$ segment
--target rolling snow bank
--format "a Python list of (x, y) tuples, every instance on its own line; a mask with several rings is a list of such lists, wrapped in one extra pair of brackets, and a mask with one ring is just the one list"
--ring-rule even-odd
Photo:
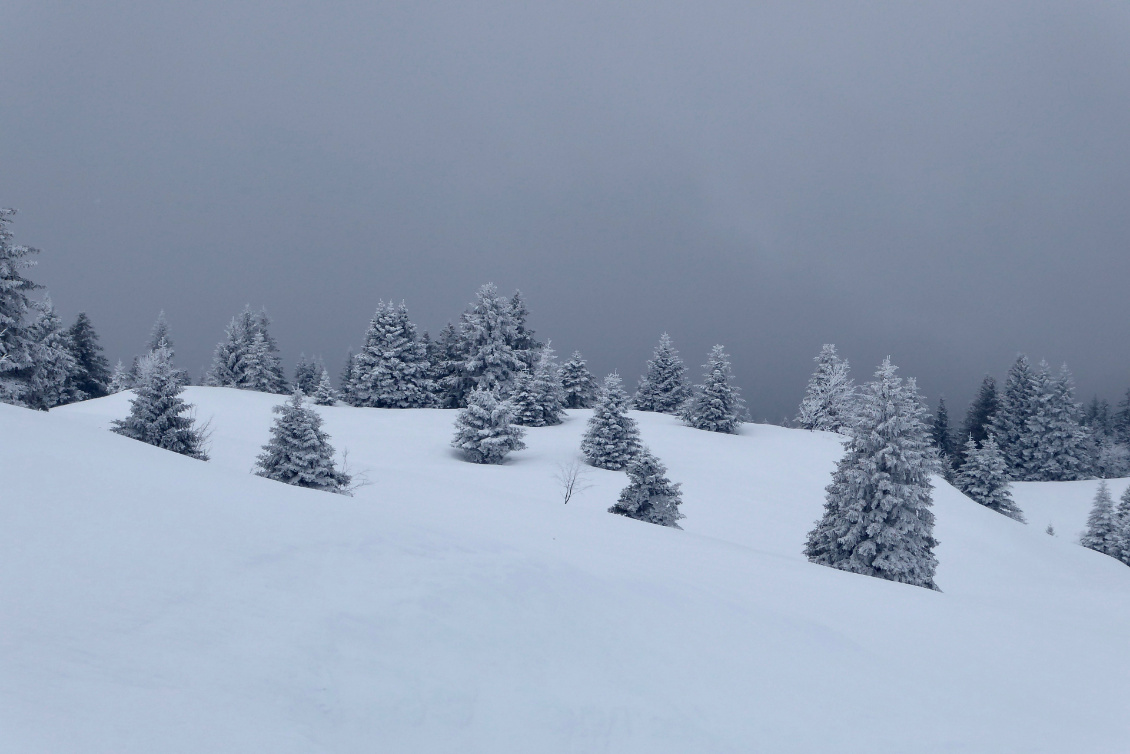
[[(589, 488), (563, 506), (556, 467), (575, 458), (588, 411), (571, 411), (564, 426), (529, 430), (526, 449), (501, 466), (466, 464), (449, 447), (454, 411), (320, 408), (337, 450), (349, 449), (350, 470), (372, 482), (350, 498), (289, 487), (249, 473), (282, 397), (196, 386), (184, 395), (212, 426), (211, 462), (185, 458), (112, 434), (105, 427), (128, 410), (128, 393), (41, 413), (0, 405), (0, 750), (6, 753), (249, 752), (1126, 752), (1130, 734), (1130, 568), (1074, 544), (1095, 485), (1017, 485), (1017, 498), (1032, 524), (1025, 526), (982, 508), (939, 481), (936, 498), (940, 593), (814, 566), (800, 555), (841, 447), (835, 435), (747, 424), (739, 437), (684, 428), (674, 417), (636, 413), (644, 440), (684, 486), (683, 532), (607, 514), (627, 476), (588, 468)], [(1059, 536), (1043, 533), (1049, 516)]]

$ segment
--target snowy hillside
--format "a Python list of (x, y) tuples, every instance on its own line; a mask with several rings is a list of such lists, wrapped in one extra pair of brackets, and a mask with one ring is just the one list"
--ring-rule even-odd
[(588, 469), (589, 488), (564, 506), (554, 474), (576, 455), (588, 411), (571, 411), (563, 426), (529, 430), (528, 447), (501, 467), (463, 463), (448, 446), (454, 411), (320, 408), (335, 445), (371, 483), (349, 498), (290, 487), (249, 474), (280, 397), (218, 388), (189, 388), (184, 395), (212, 425), (211, 460), (205, 464), (106, 432), (109, 420), (127, 413), (128, 393), (42, 413), (0, 406), (0, 752), (644, 752), (1125, 752), (1130, 738), (1130, 567), (1076, 545), (1095, 483), (1017, 484), (1016, 497), (1031, 522), (1027, 527), (976, 505), (941, 481), (935, 493), (940, 593), (814, 566), (800, 554), (841, 447), (834, 435), (750, 424), (736, 437), (696, 431), (665, 415), (636, 414), (644, 440), (684, 486), (684, 532), (645, 524), (605, 513), (627, 479), (623, 473)]

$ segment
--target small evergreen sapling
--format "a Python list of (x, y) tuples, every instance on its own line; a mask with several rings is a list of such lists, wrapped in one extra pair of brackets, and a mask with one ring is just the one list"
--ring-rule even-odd
[(849, 362), (838, 357), (834, 344), (824, 344), (815, 359), (817, 367), (810, 379), (796, 418), (796, 425), (803, 429), (842, 432), (848, 429), (851, 423), (854, 387), (849, 375)]
[(618, 374), (613, 373), (606, 377), (581, 445), (581, 450), (591, 465), (599, 468), (618, 470), (625, 468), (640, 452), (640, 437), (636, 423), (627, 413), (630, 399), (622, 387), (622, 381)]
[(609, 508), (609, 512), (654, 524), (681, 529), (676, 521), (686, 517), (677, 509), (681, 502), (680, 484), (671, 482), (666, 475), (667, 469), (657, 457), (644, 447), (628, 465), (626, 470), (630, 480), (629, 485), (623, 489), (616, 504)]
[(332, 406), (336, 405), (338, 397), (336, 392), (333, 387), (327, 371), (323, 368), (321, 371), (321, 376), (313, 392), (312, 399), (316, 405), (325, 406)]
[(838, 463), (827, 491), (824, 515), (809, 534), (804, 552), (811, 562), (857, 573), (933, 589), (936, 564), (930, 477), (938, 465), (923, 418), (927, 412), (913, 379), (903, 380), (895, 375), (896, 369), (887, 358), (860, 394), (855, 421), (851, 429), (843, 458)]
[(1026, 522), (1022, 512), (1015, 504), (1011, 495), (1007, 466), (994, 438), (990, 435), (979, 449), (972, 437), (966, 442), (964, 451), (965, 463), (961, 466), (958, 478), (958, 483), (963, 492), (976, 502), (1022, 523)]
[(684, 403), (681, 414), (685, 424), (697, 429), (734, 434), (740, 430), (745, 403), (740, 397), (739, 387), (732, 384), (733, 377), (728, 356), (721, 345), (715, 345), (712, 350), (704, 367), (705, 372), (703, 384), (695, 386), (692, 397)]
[(208, 460), (204, 448), (206, 428), (196, 428), (191, 413), (192, 407), (180, 398), (183, 387), (178, 374), (172, 367), (170, 353), (163, 345), (142, 358), (129, 416), (113, 422), (112, 430), (117, 433), (165, 449), (202, 460)]
[(595, 402), (598, 391), (598, 387), (592, 373), (588, 370), (586, 362), (579, 351), (574, 351), (572, 355), (562, 368), (562, 383), (565, 407), (573, 409), (580, 408), (592, 408)]
[(644, 411), (651, 411), (670, 414), (678, 414), (681, 407), (690, 396), (691, 390), (685, 378), (686, 369), (668, 334), (663, 332), (654, 351), (652, 359), (648, 361), (646, 374), (640, 378), (636, 394), (633, 400), (633, 409)]
[(1116, 558), (1120, 558), (1121, 550), (1119, 534), (1115, 520), (1112, 498), (1106, 481), (1102, 480), (1099, 485), (1088, 518), (1086, 531), (1080, 536), (1080, 544), (1085, 547)]
[(508, 400), (500, 400), (496, 390), (476, 388), (469, 393), (466, 406), (458, 412), (455, 424), (455, 436), (451, 444), (463, 453), (464, 457), (471, 462), (485, 464), (502, 464), (509, 452), (525, 449), (522, 439), (526, 430), (514, 423), (513, 408)]
[(258, 457), (255, 472), (259, 476), (297, 486), (346, 495), (352, 478), (334, 465), (334, 450), (327, 435), (322, 429), (322, 419), (316, 411), (304, 406), (302, 393), (297, 390), (285, 404), (273, 408), (278, 415), (271, 429), (271, 437)]

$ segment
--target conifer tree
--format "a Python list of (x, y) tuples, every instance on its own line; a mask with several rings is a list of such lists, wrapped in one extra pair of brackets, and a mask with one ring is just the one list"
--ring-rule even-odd
[(458, 369), (457, 390), (464, 390), (471, 386), (487, 389), (497, 388), (501, 394), (507, 394), (513, 378), (526, 367), (511, 345), (519, 336), (513, 313), (511, 302), (498, 295), (496, 287), (489, 283), (479, 289), (474, 303), (461, 319), (460, 337), (463, 360)]
[(133, 384), (133, 380), (128, 371), (124, 366), (120, 359), (114, 369), (108, 388), (109, 394), (115, 394), (132, 388)]
[(541, 426), (541, 408), (538, 402), (534, 384), (534, 377), (527, 369), (516, 374), (511, 387), (509, 399), (514, 412), (514, 423), (521, 426), (532, 427)]
[(91, 321), (85, 312), (79, 312), (75, 322), (68, 331), (73, 356), (77, 364), (78, 370), (74, 380), (75, 387), (87, 396), (93, 398), (106, 396), (111, 378), (109, 363), (105, 357), (96, 332)]
[(153, 326), (145, 349), (147, 353), (154, 351), (163, 345), (168, 350), (170, 359), (175, 358), (175, 349), (169, 331), (169, 327), (164, 310), (161, 310)]
[(1115, 524), (1113, 502), (1109, 489), (1105, 480), (1101, 480), (1095, 496), (1091, 510), (1088, 517), (1087, 528), (1080, 538), (1080, 544), (1088, 548), (1113, 557), (1119, 558), (1121, 554), (1121, 545), (1118, 531)]
[(617, 503), (609, 508), (609, 512), (654, 524), (681, 529), (676, 521), (686, 517), (677, 509), (681, 502), (680, 484), (671, 482), (666, 475), (667, 470), (664, 464), (645, 447), (628, 465), (626, 470), (631, 483), (621, 492)]
[(29, 331), (32, 308), (29, 292), (41, 288), (22, 274), (36, 263), (30, 257), (39, 253), (38, 249), (12, 243), (13, 236), (9, 227), (16, 210), (11, 209), (0, 209), (0, 401), (23, 406), (28, 387), (28, 380), (35, 361), (36, 347), (35, 340)]
[(685, 377), (686, 369), (668, 334), (665, 332), (661, 334), (659, 342), (653, 353), (653, 358), (647, 362), (647, 373), (640, 378), (636, 394), (633, 400), (633, 407), (637, 410), (674, 414), (678, 414), (682, 406), (691, 395), (691, 389)]
[(864, 386), (857, 403), (856, 421), (851, 428), (844, 457), (838, 463), (827, 492), (824, 515), (808, 536), (805, 553), (810, 561), (848, 571), (933, 589), (936, 566), (930, 475), (936, 468), (936, 459), (924, 420), (926, 409), (913, 379), (899, 379), (888, 357), (880, 366), (873, 381)]
[[(1000, 401), (995, 379), (987, 374), (983, 379), (976, 398), (967, 411), (961, 430), (961, 437), (972, 437), (978, 447), (987, 439), (993, 419), (998, 410)], [(955, 448), (958, 456), (956, 463), (960, 466), (964, 461), (964, 446)]]
[(25, 402), (28, 406), (42, 410), (83, 400), (87, 397), (77, 386), (80, 369), (73, 355), (73, 345), (67, 332), (55, 312), (50, 297), (33, 305), (37, 315), (29, 330), (35, 342), (35, 362), (29, 376), (28, 389)]
[(640, 437), (636, 423), (627, 413), (630, 399), (622, 387), (622, 381), (617, 373), (606, 376), (581, 445), (581, 450), (592, 466), (617, 471), (624, 468), (640, 453)]
[(349, 392), (354, 406), (385, 408), (413, 408), (427, 406), (430, 401), (429, 368), (424, 344), (418, 338), (414, 324), (409, 320), (406, 306), (402, 303), (398, 306), (390, 301), (387, 305), (382, 301), (370, 323), (363, 346), (354, 359)]
[(278, 415), (271, 429), (271, 437), (257, 458), (257, 475), (296, 486), (347, 495), (351, 477), (334, 466), (334, 452), (329, 436), (323, 431), (321, 416), (314, 410), (304, 406), (302, 393), (297, 389), (285, 404), (273, 407)]
[(513, 334), (508, 342), (515, 354), (526, 366), (533, 373), (537, 362), (537, 354), (544, 345), (534, 338), (534, 331), (528, 328), (527, 323), (529, 312), (523, 296), (520, 290), (516, 290), (509, 302), (510, 313), (514, 326)]
[(184, 402), (180, 395), (184, 388), (171, 364), (171, 354), (167, 348), (160, 345), (141, 360), (138, 381), (134, 388), (136, 395), (131, 401), (131, 409), (128, 418), (113, 421), (112, 428), (114, 432), (168, 450), (207, 461), (204, 430), (195, 426), (191, 413), (192, 406)]
[(548, 345), (543, 347), (539, 352), (533, 373), (521, 372), (515, 380), (511, 399), (514, 406), (516, 423), (525, 426), (539, 427), (555, 425), (562, 423), (564, 397), (559, 368), (554, 357), (554, 350)]
[(213, 363), (205, 379), (205, 383), (211, 386), (228, 387), (279, 394), (285, 394), (288, 388), (276, 342), (269, 334), (270, 320), (264, 308), (257, 314), (248, 306), (232, 319), (225, 331), (225, 339), (218, 344), (214, 352)]
[(849, 375), (849, 362), (838, 358), (834, 344), (824, 344), (815, 359), (817, 366), (809, 382), (796, 419), (797, 426), (804, 429), (845, 433), (850, 427), (853, 412), (854, 386)]
[(934, 416), (931, 428), (931, 440), (944, 466), (944, 470), (947, 474), (953, 467), (956, 455), (953, 437), (949, 427), (948, 412), (945, 402), (944, 397), (939, 397), (937, 410)]
[(587, 367), (587, 363), (579, 351), (574, 351), (570, 359), (564, 365), (562, 369), (562, 385), (564, 393), (564, 403), (566, 408), (590, 408), (594, 405), (598, 390), (595, 379)]
[(500, 399), (496, 390), (475, 388), (468, 395), (466, 406), (458, 412), (455, 424), (456, 431), (452, 446), (460, 450), (468, 461), (484, 464), (502, 464), (509, 453), (526, 447), (522, 439), (526, 430), (514, 423), (513, 408), (509, 401)]
[(733, 378), (728, 357), (722, 345), (715, 345), (712, 350), (704, 367), (704, 383), (695, 386), (692, 396), (685, 402), (681, 412), (684, 422), (689, 426), (703, 430), (735, 434), (740, 430), (745, 402), (740, 398), (738, 386), (732, 384)]
[(1021, 454), (1021, 478), (1030, 481), (1070, 481), (1084, 478), (1091, 470), (1086, 434), (1080, 423), (1080, 407), (1074, 402), (1074, 383), (1066, 364), (1061, 369), (1058, 377), (1052, 377), (1047, 363), (1042, 361), (1035, 377), (1037, 391), (1033, 410), (1020, 442)]
[(993, 437), (989, 436), (980, 448), (972, 438), (965, 443), (964, 461), (957, 480), (962, 491), (976, 502), (1022, 523), (1026, 522), (1022, 512), (1014, 503), (1011, 495), (1008, 471), (1001, 453)]
[(294, 382), (297, 389), (301, 391), (304, 395), (312, 395), (318, 384), (322, 370), (316, 362), (306, 357), (305, 353), (301, 353), (299, 357), (295, 370)]
[(428, 357), (430, 368), (430, 383), (432, 387), (432, 405), (441, 408), (458, 408), (461, 404), (464, 396), (470, 389), (473, 383), (462, 375), (462, 366), (466, 358), (463, 341), (457, 328), (449, 321), (433, 342)]
[(1024, 479), (1024, 464), (1023, 451), (1028, 439), (1027, 435), (1030, 419), (1034, 415), (1038, 397), (1038, 389), (1035, 375), (1026, 356), (1021, 353), (1009, 371), (1000, 403), (992, 421), (991, 430), (1004, 456), (1012, 479)]
[(1124, 397), (1118, 404), (1118, 411), (1114, 414), (1113, 421), (1113, 431), (1117, 441), (1123, 444), (1130, 445), (1130, 389), (1128, 389)]
[(312, 394), (312, 399), (316, 405), (327, 406), (335, 406), (338, 396), (332, 385), (327, 371), (322, 367), (320, 378)]
[(351, 386), (353, 379), (353, 373), (356, 357), (352, 349), (349, 349), (339, 379), (340, 390), (339, 395), (340, 399), (349, 405), (353, 405), (354, 400), (351, 390)]
[(1120, 502), (1114, 512), (1113, 519), (1117, 535), (1119, 553), (1118, 557), (1125, 565), (1130, 565), (1130, 486), (1127, 486), (1120, 498)]

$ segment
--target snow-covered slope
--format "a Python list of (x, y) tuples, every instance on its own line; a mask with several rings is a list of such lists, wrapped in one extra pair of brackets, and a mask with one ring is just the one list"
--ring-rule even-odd
[[(321, 408), (334, 443), (372, 483), (348, 498), (287, 487), (248, 473), (270, 427), (276, 396), (194, 387), (185, 395), (212, 424), (212, 462), (190, 460), (111, 434), (104, 427), (127, 410), (126, 394), (39, 414), (0, 405), (0, 751), (9, 752), (923, 752), (1125, 752), (1130, 735), (1130, 568), (1073, 544), (1093, 486), (1025, 485), (1016, 494), (1033, 524), (1024, 526), (979, 507), (942, 483), (935, 494), (941, 594), (809, 565), (800, 553), (840, 447), (834, 436), (752, 424), (735, 438), (691, 430), (667, 416), (637, 414), (644, 439), (684, 485), (685, 532), (647, 525), (604, 512), (625, 482), (624, 474), (588, 469), (589, 489), (563, 506), (554, 474), (575, 455), (587, 412), (571, 412), (564, 426), (530, 430), (526, 449), (501, 468), (465, 464), (448, 448), (453, 412)], [(1061, 515), (1058, 489), (1072, 492)], [(1059, 536), (1044, 534), (1049, 514)]]

